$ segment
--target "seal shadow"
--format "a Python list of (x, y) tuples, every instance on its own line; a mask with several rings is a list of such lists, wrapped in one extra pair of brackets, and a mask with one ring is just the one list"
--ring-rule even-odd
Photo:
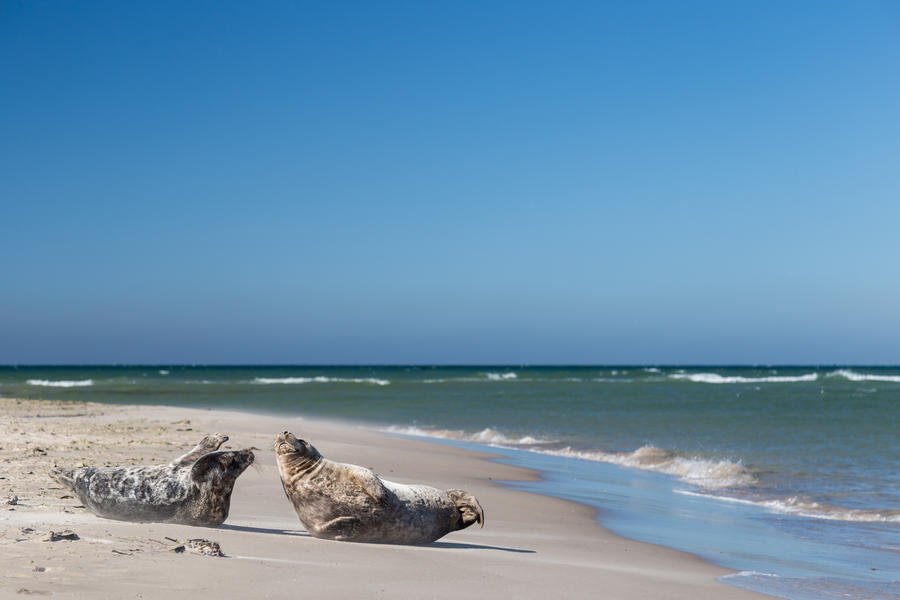
[(305, 531), (266, 528), (227, 524), (221, 524), (216, 528), (227, 530), (269, 534), (304, 537), (312, 537)]
[[(436, 541), (422, 546), (423, 547), (454, 549), (472, 549), (493, 550), (516, 553), (536, 553), (535, 550), (512, 548), (467, 543), (447, 542)], [(222, 524), (217, 527), (219, 529), (276, 535), (281, 535), (303, 537), (312, 537), (308, 532), (300, 530), (291, 530), (267, 528), (228, 524)]]
[(456, 549), (474, 549), (495, 550), (516, 553), (536, 553), (535, 550), (514, 548), (502, 547), (467, 543), (445, 542), (439, 542), (439, 541), (424, 545), (426, 547)]

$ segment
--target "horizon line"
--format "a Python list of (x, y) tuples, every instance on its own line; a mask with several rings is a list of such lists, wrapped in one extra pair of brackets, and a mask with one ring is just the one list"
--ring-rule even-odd
[(478, 368), (498, 367), (503, 368), (675, 368), (826, 368), (849, 367), (882, 368), (900, 368), (900, 363), (660, 363), (492, 363), (253, 363), (232, 363), (6, 363), (0, 364), (0, 368), (76, 368), (95, 367), (137, 368), (144, 367), (221, 368), (243, 368), (266, 367), (291, 368)]

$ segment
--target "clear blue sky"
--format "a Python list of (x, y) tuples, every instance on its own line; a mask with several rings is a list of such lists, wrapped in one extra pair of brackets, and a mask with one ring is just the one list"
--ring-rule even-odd
[(895, 2), (417, 2), (396, 3), (208, 2), (26, 2), (0, 2), (0, 363), (900, 363), (900, 6)]

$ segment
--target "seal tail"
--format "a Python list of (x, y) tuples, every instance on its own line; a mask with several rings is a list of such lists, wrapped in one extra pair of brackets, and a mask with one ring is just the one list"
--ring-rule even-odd
[(476, 498), (471, 494), (463, 490), (448, 490), (448, 493), (455, 504), (459, 513), (459, 529), (463, 529), (477, 522), (483, 527), (484, 525), (484, 511)]
[(74, 471), (58, 468), (52, 470), (49, 474), (50, 477), (62, 485), (74, 491), (75, 487), (74, 476)]

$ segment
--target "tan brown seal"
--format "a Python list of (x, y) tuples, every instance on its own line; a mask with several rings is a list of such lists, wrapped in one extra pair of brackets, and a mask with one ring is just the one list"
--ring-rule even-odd
[(484, 513), (476, 498), (463, 490), (440, 490), (426, 485), (406, 485), (383, 480), (368, 468), (326, 459), (310, 444), (286, 431), (276, 436), (275, 449), (283, 487), (299, 518), (310, 534), (315, 537), (343, 541), (406, 544), (425, 544), (436, 540), (451, 532), (463, 529), (477, 522), (484, 526)]
[(162, 522), (214, 527), (224, 522), (228, 515), (231, 495), (236, 479), (254, 461), (254, 454), (250, 449), (217, 451), (229, 437), (220, 433), (205, 437), (190, 451), (166, 465), (98, 468), (89, 467), (70, 470), (58, 469), (51, 472), (51, 477), (72, 490), (88, 510), (101, 517), (131, 521)]

